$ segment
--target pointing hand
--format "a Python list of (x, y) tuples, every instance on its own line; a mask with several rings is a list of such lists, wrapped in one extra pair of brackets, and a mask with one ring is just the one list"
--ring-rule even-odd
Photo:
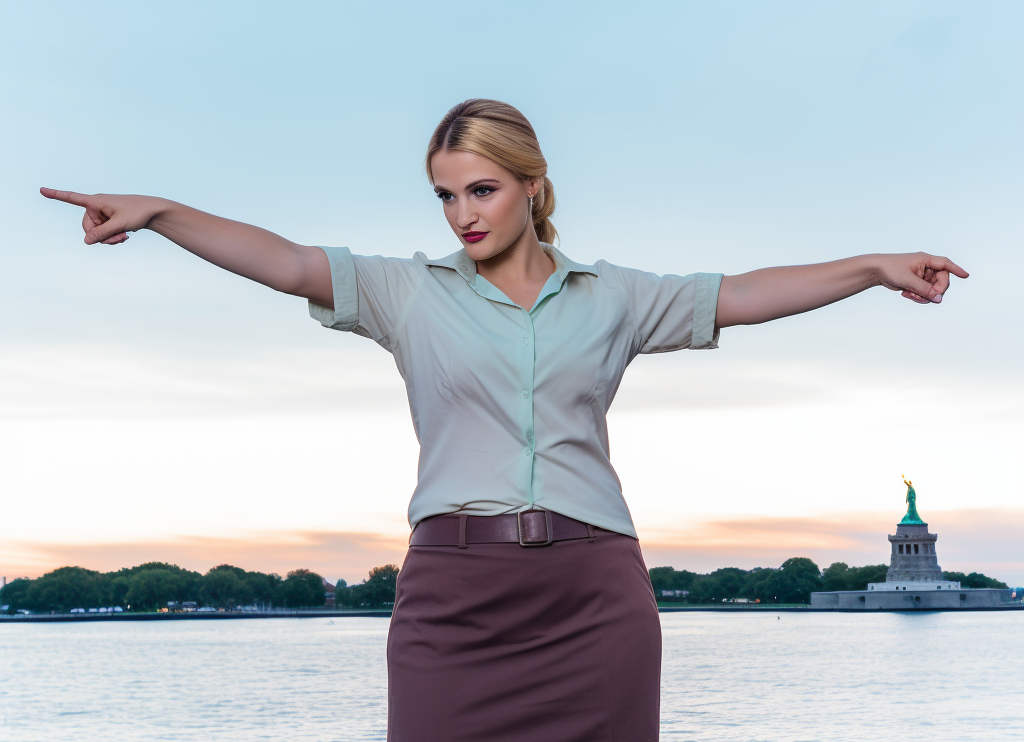
[(101, 244), (114, 245), (127, 241), (129, 232), (145, 228), (153, 217), (160, 209), (161, 199), (146, 196), (101, 194), (87, 195), (69, 191), (63, 191), (44, 187), (39, 191), (45, 197), (83, 207), (85, 211), (82, 222), (86, 244)]
[(920, 304), (939, 303), (950, 284), (950, 273), (965, 280), (969, 274), (947, 258), (933, 256), (922, 252), (910, 254), (890, 254), (876, 256), (879, 262), (876, 268), (878, 278), (882, 285), (892, 290), (901, 291), (902, 296)]

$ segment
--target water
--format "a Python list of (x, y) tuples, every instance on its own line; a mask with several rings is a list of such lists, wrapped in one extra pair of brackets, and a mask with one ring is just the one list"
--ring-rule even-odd
[[(384, 740), (386, 721), (386, 619), (376, 618), (297, 619), (0, 625), (0, 740), (12, 742), (70, 738), (132, 740)], [(663, 613), (662, 740), (856, 740), (910, 737), (933, 740), (1019, 740), (1024, 729), (1024, 675), (1017, 656), (1024, 613), (815, 614), (759, 613)]]

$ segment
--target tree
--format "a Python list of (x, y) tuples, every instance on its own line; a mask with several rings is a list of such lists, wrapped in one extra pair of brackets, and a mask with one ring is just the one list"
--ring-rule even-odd
[(947, 571), (943, 573), (944, 579), (952, 581), (957, 581), (961, 583), (961, 587), (966, 588), (997, 588), (1008, 589), (1008, 585), (1005, 583), (980, 573), (974, 572), (966, 575), (961, 572)]
[[(161, 574), (156, 579), (143, 579), (139, 584), (138, 590), (143, 590), (143, 585), (148, 585), (148, 589), (154, 589), (158, 583), (163, 591), (159, 596), (148, 596), (144, 598), (145, 605), (152, 605), (158, 608), (165, 606), (167, 602), (198, 599), (200, 581), (203, 577), (197, 572), (184, 569), (176, 565), (162, 562), (150, 562), (130, 568), (125, 568), (106, 574), (110, 579), (110, 590), (113, 604), (130, 607), (134, 610), (150, 610), (142, 604), (128, 600), (128, 594), (135, 578), (153, 570)], [(140, 591), (140, 597), (146, 595)]]
[(380, 607), (394, 604), (396, 595), (396, 586), (399, 569), (395, 564), (389, 564), (373, 568), (369, 573), (369, 577), (363, 584), (363, 590), (362, 599), (372, 607)]
[(339, 579), (335, 586), (335, 603), (336, 607), (351, 605), (350, 590), (345, 579)]
[(362, 607), (377, 608), (395, 604), (396, 586), (399, 568), (392, 563), (371, 569), (367, 579), (360, 584), (351, 586), (344, 585), (344, 590), (336, 590), (336, 604), (352, 607)]
[(20, 609), (31, 610), (29, 603), (29, 593), (32, 586), (33, 580), (26, 578), (17, 578), (0, 589), (0, 605), (9, 605), (9, 612), (14, 612)]
[(808, 558), (792, 558), (783, 563), (779, 570), (774, 570), (770, 576), (759, 585), (759, 597), (763, 602), (784, 603), (808, 603), (810, 598), (810, 593), (821, 588), (821, 574), (816, 564)]
[(705, 603), (715, 603), (738, 597), (745, 597), (743, 589), (747, 572), (738, 568), (722, 568), (708, 574), (696, 576), (692, 583), (690, 596), (694, 602)]
[(676, 570), (672, 567), (657, 567), (649, 569), (649, 575), (656, 599), (660, 601), (681, 602), (687, 600), (686, 596), (668, 595), (663, 595), (662, 591), (690, 591), (699, 576), (695, 573), (685, 570)]
[(855, 590), (859, 591), (866, 590), (869, 583), (885, 582), (888, 570), (888, 565), (882, 564), (878, 565), (869, 565), (861, 567), (854, 567), (849, 569), (845, 590)]
[(322, 576), (305, 569), (298, 569), (288, 573), (287, 577), (281, 585), (279, 593), (279, 602), (288, 607), (322, 607), (326, 602)]
[(662, 600), (661, 591), (690, 590), (698, 574), (684, 570), (676, 570), (670, 567), (657, 567), (649, 569), (649, 575), (653, 589), (657, 598)]
[(63, 567), (52, 571), (33, 581), (27, 595), (31, 610), (48, 612), (53, 611), (66, 612), (75, 607), (89, 608), (108, 605), (112, 602), (109, 589), (109, 578), (97, 571), (76, 567)]
[(761, 593), (761, 587), (766, 579), (767, 580), (775, 570), (770, 568), (756, 567), (748, 572), (743, 589), (744, 593), (743, 597), (754, 599), (758, 598)]
[(847, 590), (847, 581), (849, 569), (848, 564), (841, 562), (835, 562), (823, 571), (822, 576), (822, 589), (826, 591), (840, 591)]
[(165, 607), (167, 603), (173, 600), (177, 600), (183, 589), (185, 580), (182, 575), (171, 570), (158, 568), (139, 571), (126, 578), (127, 588), (124, 597), (125, 603), (137, 611), (150, 611)]
[(221, 565), (208, 571), (201, 581), (200, 595), (204, 604), (224, 608), (233, 608), (238, 605), (247, 605), (251, 603), (254, 597), (254, 590), (247, 577), (246, 570), (228, 565)]
[(253, 571), (246, 574), (246, 579), (252, 591), (253, 599), (257, 604), (270, 605), (279, 600), (283, 579), (276, 573), (267, 574)]

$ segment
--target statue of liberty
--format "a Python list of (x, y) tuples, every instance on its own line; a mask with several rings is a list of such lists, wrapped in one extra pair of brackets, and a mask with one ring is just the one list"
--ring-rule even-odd
[(918, 514), (916, 508), (916, 494), (912, 482), (903, 477), (903, 481), (907, 486), (906, 501), (908, 505), (907, 513), (900, 522), (902, 524), (922, 524), (924, 523)]

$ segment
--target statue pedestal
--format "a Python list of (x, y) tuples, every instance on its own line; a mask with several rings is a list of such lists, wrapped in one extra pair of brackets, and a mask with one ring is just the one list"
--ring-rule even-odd
[(938, 535), (929, 533), (927, 523), (915, 524), (897, 524), (896, 535), (889, 535), (888, 539), (891, 545), (891, 559), (885, 583), (944, 583), (943, 573), (937, 562), (935, 547)]

